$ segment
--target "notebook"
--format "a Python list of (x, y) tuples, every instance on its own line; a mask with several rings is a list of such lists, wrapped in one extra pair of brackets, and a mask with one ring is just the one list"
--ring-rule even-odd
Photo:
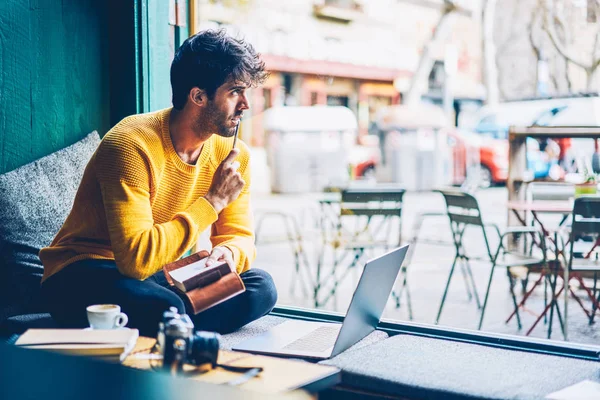
[(81, 329), (29, 329), (19, 337), (15, 344), (25, 348), (49, 350), (67, 354), (99, 357), (111, 361), (123, 361), (133, 349), (139, 336), (138, 329), (120, 328), (122, 329), (103, 330)]
[(227, 263), (218, 263), (209, 267), (204, 266), (209, 252), (202, 251), (163, 266), (163, 270), (166, 278), (170, 285), (175, 287), (183, 293), (189, 300), (195, 315), (205, 310), (223, 302), (245, 291), (245, 287), (240, 276), (231, 269)]
[(175, 286), (184, 293), (194, 289), (206, 286), (220, 279), (232, 271), (227, 263), (219, 263), (206, 267), (207, 257), (180, 268), (173, 270), (169, 272), (171, 278)]

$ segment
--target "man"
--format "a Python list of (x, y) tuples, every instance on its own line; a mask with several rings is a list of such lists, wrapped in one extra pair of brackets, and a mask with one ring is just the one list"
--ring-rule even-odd
[(246, 292), (192, 317), (196, 328), (224, 333), (232, 331), (268, 313), (274, 306), (277, 296), (273, 280), (267, 272), (250, 268), (255, 256), (249, 189), (250, 170), (248, 147), (240, 141), (232, 151), (233, 136), (245, 110), (249, 108), (245, 90), (263, 82), (267, 75), (262, 61), (249, 43), (229, 37), (223, 30), (201, 32), (186, 40), (176, 54), (171, 67), (173, 108), (125, 118), (108, 132), (87, 165), (70, 214), (50, 246), (41, 250), (40, 257), (44, 266), (42, 293), (55, 320), (63, 327), (87, 327), (86, 305), (102, 303), (118, 303), (129, 317), (129, 326), (140, 329), (142, 335), (155, 336), (163, 312), (172, 306), (191, 315), (191, 308), (186, 299), (168, 286), (161, 267), (178, 259), (194, 246), (200, 233), (212, 225), (211, 241), (213, 245), (207, 264), (225, 260), (239, 273), (246, 287)]

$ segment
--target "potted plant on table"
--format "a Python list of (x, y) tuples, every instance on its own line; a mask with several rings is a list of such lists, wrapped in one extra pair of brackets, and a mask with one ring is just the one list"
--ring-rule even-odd
[(597, 176), (592, 170), (591, 166), (588, 167), (587, 163), (583, 163), (582, 168), (583, 178), (583, 182), (575, 184), (575, 193), (574, 191), (575, 198), (579, 197), (583, 195), (595, 195), (597, 192)]

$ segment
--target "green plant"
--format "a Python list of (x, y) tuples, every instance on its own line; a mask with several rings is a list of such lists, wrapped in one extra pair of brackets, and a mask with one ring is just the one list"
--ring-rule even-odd
[(594, 172), (591, 165), (590, 160), (586, 159), (581, 161), (580, 168), (580, 172), (583, 176), (583, 179), (582, 184), (588, 184), (597, 183), (598, 181), (598, 177)]
[(597, 175), (590, 169), (586, 168), (584, 168), (583, 174), (583, 178), (584, 178), (582, 183), (586, 184), (597, 183), (598, 179)]

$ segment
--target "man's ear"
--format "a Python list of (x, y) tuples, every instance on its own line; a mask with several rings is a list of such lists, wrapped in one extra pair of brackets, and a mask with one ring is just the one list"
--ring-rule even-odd
[(208, 97), (205, 91), (197, 87), (195, 87), (190, 90), (188, 97), (188, 100), (194, 104), (200, 107), (204, 107), (207, 103), (208, 99)]

